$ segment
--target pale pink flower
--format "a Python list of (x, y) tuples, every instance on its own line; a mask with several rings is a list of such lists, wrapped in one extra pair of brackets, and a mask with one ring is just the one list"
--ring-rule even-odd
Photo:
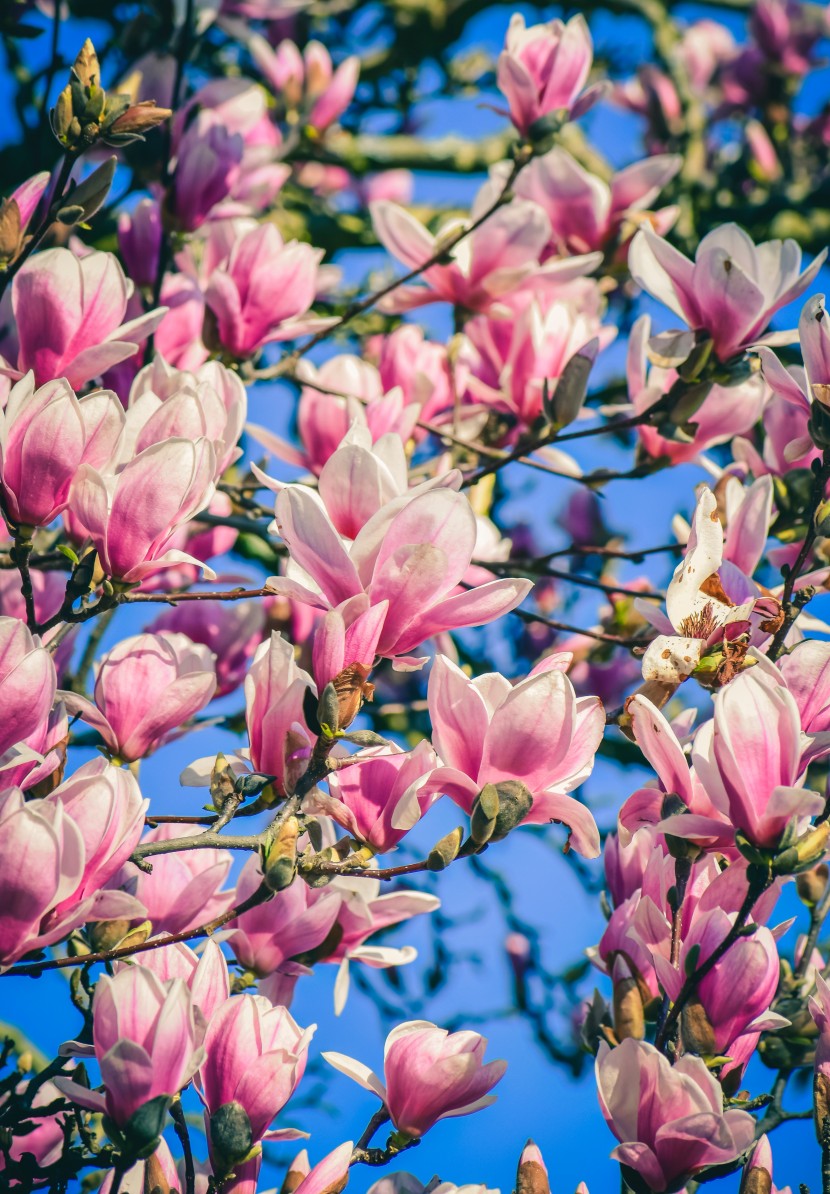
[(123, 761), (132, 762), (156, 750), (208, 703), (215, 693), (216, 683), (212, 654), (204, 646), (194, 643), (183, 634), (164, 632), (159, 634), (146, 633), (124, 639), (103, 656), (97, 667), (92, 701), (75, 693), (64, 693), (64, 699), (69, 711), (80, 716), (100, 734), (109, 751)]
[(31, 634), (24, 623), (13, 617), (0, 617), (0, 756), (0, 761), (10, 762), (3, 758), (10, 749), (43, 727), (49, 716), (56, 694), (57, 682), (53, 660), (48, 651)]
[[(46, 1081), (40, 1085), (32, 1100), (33, 1111), (40, 1112), (24, 1125), (32, 1130), (14, 1132), (8, 1146), (8, 1156), (12, 1162), (21, 1162), (27, 1153), (33, 1160), (33, 1178), (36, 1189), (52, 1179), (44, 1173), (41, 1177), (37, 1175), (60, 1161), (64, 1149), (68, 1108), (44, 1115), (43, 1110), (60, 1099), (60, 1093), (51, 1081)], [(26, 1185), (23, 1181), (6, 1176), (7, 1188), (12, 1191), (22, 1191)], [(7, 1170), (5, 1150), (0, 1155), (0, 1175)], [(24, 1095), (29, 1082), (19, 1083), (14, 1093), (18, 1095)], [(10, 1091), (0, 1099), (0, 1108), (13, 1097)]]
[(80, 258), (68, 249), (59, 248), (42, 251), (28, 259), (15, 276), (11, 291), (19, 344), (15, 377), (32, 370), (36, 386), (63, 376), (75, 390), (135, 354), (141, 342), (154, 331), (163, 318), (164, 309), (155, 310), (123, 323), (133, 287), (113, 254), (91, 250)]
[(755, 1119), (743, 1110), (723, 1110), (722, 1089), (701, 1058), (686, 1054), (673, 1065), (651, 1044), (629, 1038), (612, 1050), (603, 1040), (596, 1059), (596, 1075), (601, 1109), (609, 1127), (620, 1143), (611, 1156), (637, 1173), (655, 1194), (674, 1188), (704, 1167), (732, 1161), (748, 1148), (754, 1137)]
[(133, 965), (138, 965), (152, 971), (163, 984), (175, 979), (181, 979), (189, 989), (195, 1009), (207, 1023), (230, 996), (230, 982), (227, 963), (220, 948), (214, 940), (207, 939), (200, 957), (185, 943), (179, 942), (138, 953), (132, 959), (114, 962), (114, 974)]
[[(346, 1141), (331, 1152), (311, 1169), (296, 1188), (293, 1194), (329, 1194), (332, 1190), (341, 1188), (348, 1182), (353, 1145), (353, 1141)], [(292, 1164), (292, 1170), (301, 1171), (297, 1158)], [(300, 1156), (306, 1156), (305, 1164), (307, 1165), (307, 1157), (304, 1152)]]
[(408, 652), (441, 631), (490, 622), (519, 605), (533, 585), (528, 581), (505, 578), (459, 593), (455, 591), (473, 560), (477, 531), (476, 520), (466, 496), (444, 487), (388, 503), (365, 525), (349, 548), (344, 544), (315, 495), (305, 487), (290, 485), (277, 496), (275, 521), (291, 555), (288, 576), (269, 578), (270, 589), (320, 609), (334, 608), (350, 598), (366, 593), (373, 607), (387, 602), (387, 610), (376, 652), (389, 658)]
[(565, 23), (559, 19), (526, 28), (524, 16), (515, 12), (511, 18), (503, 50), (499, 56), (497, 67), (497, 82), (509, 105), (511, 119), (520, 133), (527, 136), (535, 123), (545, 116), (561, 114), (562, 120), (575, 119), (596, 103), (606, 89), (600, 84), (585, 89), (593, 60), (593, 43), (587, 23), (581, 13)]
[(82, 465), (75, 476), (70, 495), (70, 507), (98, 551), (101, 566), (109, 577), (129, 583), (139, 582), (152, 573), (181, 562), (203, 567), (202, 561), (169, 546), (174, 533), (208, 505), (213, 495), (216, 468), (214, 447), (204, 438), (194, 441), (178, 438), (151, 444), (115, 473), (103, 473), (89, 464)]
[(297, 666), (292, 645), (278, 633), (272, 632), (271, 637), (259, 646), (244, 682), (251, 765), (255, 771), (272, 776), (279, 792), (291, 791), (298, 775), (305, 769), (304, 761), (313, 742), (313, 737), (305, 725), (303, 710), (305, 694), (311, 683), (309, 675)]
[[(143, 871), (128, 862), (111, 881), (111, 886), (132, 892), (143, 906), (155, 934), (173, 934), (195, 928), (219, 916), (230, 907), (234, 899), (234, 891), (221, 889), (231, 868), (232, 856), (229, 851), (218, 849), (180, 850), (154, 856), (152, 874)], [(201, 830), (198, 826), (164, 823), (149, 831), (143, 838), (143, 843), (164, 841), (197, 834)]]
[[(801, 251), (794, 240), (766, 242), (757, 246), (737, 224), (728, 223), (707, 234), (700, 242), (693, 262), (648, 229), (638, 231), (629, 249), (629, 267), (634, 280), (655, 298), (664, 303), (694, 331), (704, 331), (711, 336), (717, 356), (724, 362), (761, 338), (774, 314), (805, 291), (820, 269), (828, 252), (821, 252), (807, 269), (800, 273)], [(791, 333), (775, 333), (777, 343), (788, 343), (795, 335)]]
[(290, 113), (300, 109), (304, 121), (321, 133), (337, 120), (349, 106), (355, 92), (360, 69), (360, 59), (355, 55), (348, 57), (334, 70), (329, 51), (320, 42), (313, 40), (307, 42), (302, 53), (294, 43), (286, 40), (273, 49), (263, 37), (256, 35), (248, 39), (248, 47), (257, 65), (278, 99)]
[(557, 820), (569, 828), (569, 842), (580, 855), (599, 856), (599, 834), (590, 810), (569, 794), (589, 776), (605, 725), (603, 707), (596, 697), (577, 698), (564, 670), (569, 656), (549, 656), (516, 686), (496, 672), (470, 679), (446, 657), (440, 655), (432, 666), (428, 694), (434, 746), (443, 764), (429, 780), (431, 788), (446, 794), (469, 813), (484, 784), (517, 780), (529, 790), (533, 801), (521, 824), (542, 824)]
[(254, 601), (230, 603), (207, 601), (185, 602), (174, 606), (154, 621), (148, 631), (155, 634), (165, 633), (185, 636), (195, 643), (203, 645), (214, 657), (213, 663), (217, 681), (216, 696), (222, 696), (234, 691), (242, 684), (256, 650), (262, 640), (266, 617), (262, 604)]
[(5, 409), (0, 415), (0, 485), (5, 513), (15, 525), (31, 527), (46, 526), (68, 506), (70, 486), (79, 467), (89, 454), (95, 455), (105, 438), (109, 444), (118, 433), (123, 416), (116, 396), (110, 391), (99, 391), (79, 401), (68, 383), (62, 379), (46, 383), (35, 390), (34, 375), (30, 372), (12, 387)]
[(428, 1021), (410, 1021), (397, 1026), (388, 1036), (385, 1044), (383, 1080), (361, 1063), (340, 1053), (327, 1052), (322, 1055), (332, 1066), (378, 1096), (387, 1108), (395, 1128), (411, 1138), (420, 1138), (441, 1118), (469, 1114), (491, 1104), (496, 1098), (489, 1093), (503, 1075), (507, 1067), (506, 1061), (483, 1062), (487, 1039), (475, 1032), (463, 1031), (450, 1034)]

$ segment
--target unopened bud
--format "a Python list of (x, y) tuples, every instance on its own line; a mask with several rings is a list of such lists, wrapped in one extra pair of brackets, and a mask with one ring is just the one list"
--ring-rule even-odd
[(86, 88), (93, 88), (98, 87), (100, 79), (100, 66), (94, 46), (91, 40), (87, 37), (73, 64), (72, 72), (82, 86)]
[(715, 1034), (704, 1007), (698, 998), (694, 997), (684, 1005), (681, 1014), (681, 1037), (684, 1048), (687, 1052), (692, 1052), (702, 1055), (713, 1055), (716, 1051)]
[(339, 699), (334, 684), (330, 682), (324, 688), (319, 698), (316, 711), (317, 721), (324, 736), (331, 738), (336, 734), (339, 728)]
[(498, 811), (495, 825), (491, 837), (493, 841), (503, 840), (511, 830), (521, 823), (530, 811), (533, 801), (532, 795), (526, 786), (519, 781), (507, 780), (495, 785), (498, 796)]
[(546, 417), (553, 427), (559, 429), (569, 425), (577, 418), (582, 407), (587, 391), (589, 376), (599, 351), (599, 341), (594, 337), (569, 359), (558, 380), (552, 395), (545, 392), (543, 404)]
[(830, 870), (825, 862), (814, 868), (800, 873), (795, 880), (797, 890), (799, 897), (808, 908), (818, 904), (826, 889)]
[(157, 1153), (153, 1153), (147, 1160), (145, 1166), (143, 1194), (172, 1194), (170, 1186), (167, 1180)]
[(446, 835), (435, 844), (430, 851), (427, 858), (427, 869), (434, 872), (441, 871), (451, 864), (457, 856), (463, 837), (463, 829), (459, 827)]
[(251, 1151), (253, 1144), (253, 1135), (250, 1120), (246, 1111), (238, 1102), (232, 1101), (219, 1107), (210, 1118), (209, 1123), (210, 1140), (212, 1145), (211, 1153), (216, 1159), (220, 1176), (231, 1173), (235, 1166), (243, 1162)]
[(516, 1182), (516, 1194), (550, 1194), (549, 1176), (541, 1152), (532, 1140), (528, 1140), (523, 1150), (518, 1164)]
[(20, 209), (14, 198), (0, 200), (0, 270), (6, 269), (15, 259), (20, 251), (22, 237)]
[(131, 932), (130, 920), (113, 920), (90, 924), (87, 928), (89, 938), (93, 951), (106, 951), (124, 945), (142, 944), (150, 935), (152, 927), (148, 920)]
[(812, 868), (822, 860), (826, 852), (828, 839), (830, 835), (830, 821), (825, 821), (809, 830), (797, 839), (795, 843), (777, 854), (773, 863), (773, 869), (776, 875), (794, 874)]
[(645, 1038), (645, 1026), (643, 1002), (638, 984), (623, 957), (619, 956), (615, 960), (613, 971), (613, 1018), (615, 1034), (618, 1041), (630, 1038), (641, 1041)]
[(309, 1164), (307, 1152), (303, 1149), (290, 1164), (280, 1188), (279, 1194), (292, 1194), (309, 1173)]
[(299, 835), (299, 823), (296, 817), (290, 816), (280, 825), (274, 838), (262, 848), (262, 868), (265, 884), (271, 891), (276, 893), (289, 887), (293, 881), (297, 866), (297, 839)]
[(475, 845), (480, 846), (485, 845), (490, 839), (496, 827), (496, 820), (499, 810), (499, 796), (496, 786), (492, 784), (487, 784), (482, 788), (473, 805), (470, 821), (470, 835)]
[(145, 133), (157, 127), (172, 116), (172, 110), (158, 107), (153, 99), (132, 105), (113, 120), (105, 123), (105, 138), (119, 145), (142, 139)]
[(50, 122), (54, 135), (61, 142), (65, 144), (73, 118), (73, 106), (71, 85), (67, 85), (60, 93), (55, 104), (50, 113)]
[(767, 1136), (763, 1135), (759, 1139), (752, 1151), (744, 1167), (739, 1190), (739, 1194), (771, 1194), (773, 1189), (772, 1178), (772, 1154)]
[(372, 701), (374, 693), (374, 685), (367, 680), (371, 669), (359, 663), (353, 663), (338, 674), (331, 682), (338, 699), (338, 728), (347, 729), (359, 712), (364, 700)]

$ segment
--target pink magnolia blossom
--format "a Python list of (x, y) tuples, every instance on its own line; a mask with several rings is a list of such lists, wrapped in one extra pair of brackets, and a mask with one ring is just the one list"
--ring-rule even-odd
[[(145, 808), (134, 784), (130, 798), (123, 791), (129, 784), (112, 786), (90, 784), (87, 801), (82, 786), (70, 779), (65, 790), (69, 807), (65, 807), (60, 789), (45, 798), (26, 801), (20, 789), (12, 788), (0, 793), (0, 865), (2, 869), (2, 913), (0, 917), (0, 966), (7, 966), (29, 952), (58, 942), (86, 920), (130, 919), (143, 913), (143, 908), (136, 900), (122, 893), (100, 891), (97, 886), (112, 874), (111, 863), (131, 852), (137, 839), (135, 832), (136, 810), (141, 821)], [(118, 800), (118, 786), (123, 787), (119, 797), (132, 801), (125, 808), (106, 804), (108, 795)], [(130, 836), (116, 841), (114, 834), (122, 829)], [(108, 818), (103, 824), (95, 818), (102, 815)]]
[(263, 37), (256, 35), (248, 39), (248, 47), (258, 67), (278, 98), (289, 112), (302, 111), (304, 121), (319, 132), (323, 132), (340, 117), (350, 104), (356, 88), (360, 67), (360, 59), (355, 55), (346, 58), (335, 70), (329, 53), (323, 43), (313, 40), (307, 42), (302, 53), (292, 41), (284, 40), (274, 50)]
[(487, 1040), (476, 1032), (462, 1031), (450, 1034), (427, 1021), (410, 1021), (396, 1027), (387, 1037), (384, 1054), (384, 1081), (361, 1063), (339, 1053), (326, 1052), (322, 1055), (332, 1066), (380, 1097), (387, 1108), (395, 1128), (411, 1138), (420, 1138), (441, 1118), (469, 1114), (491, 1104), (496, 1098), (488, 1093), (502, 1077), (507, 1067), (506, 1061), (483, 1062)]
[[(46, 798), (52, 802), (59, 802), (81, 832), (84, 848), (84, 868), (82, 880), (72, 895), (73, 902), (96, 894), (128, 859), (140, 839), (149, 802), (143, 799), (137, 781), (129, 771), (114, 766), (100, 757), (82, 765)], [(58, 913), (71, 905), (66, 903), (58, 905)]]
[(210, 354), (202, 339), (206, 311), (203, 290), (196, 278), (183, 273), (167, 273), (164, 278), (160, 296), (166, 312), (154, 337), (154, 344), (157, 350), (172, 366), (189, 370), (196, 370), (207, 361)]
[(722, 1088), (699, 1057), (684, 1054), (674, 1065), (649, 1043), (628, 1038), (612, 1050), (602, 1041), (595, 1064), (600, 1106), (609, 1127), (620, 1143), (611, 1156), (638, 1174), (649, 1189), (657, 1194), (676, 1187), (705, 1166), (733, 1161), (753, 1142), (755, 1121), (745, 1110), (723, 1110)]
[(36, 386), (63, 376), (75, 390), (120, 362), (134, 355), (140, 343), (156, 329), (164, 315), (163, 308), (149, 312), (125, 323), (124, 318), (133, 287), (113, 254), (91, 251), (80, 258), (64, 247), (40, 252), (28, 259), (16, 274), (12, 287), (12, 306), (16, 320), (19, 349), (13, 377), (33, 370)]
[(298, 373), (306, 383), (301, 390), (297, 411), (298, 433), (303, 446), (300, 452), (264, 427), (254, 424), (247, 429), (276, 457), (319, 474), (356, 422), (361, 429), (368, 429), (371, 444), (394, 433), (404, 444), (413, 433), (420, 409), (417, 403), (405, 401), (401, 387), (394, 387), (385, 392), (377, 368), (365, 361), (343, 353), (330, 359), (317, 368), (304, 360), (298, 367)]
[(193, 373), (173, 368), (158, 353), (152, 362), (137, 374), (130, 391), (127, 413), (127, 429), (131, 450), (126, 459), (150, 445), (172, 437), (194, 438), (205, 437), (213, 443), (216, 454), (216, 475), (221, 475), (241, 454), (238, 441), (244, 429), (247, 412), (247, 397), (244, 385), (238, 375), (217, 362), (206, 363)]
[(100, 391), (79, 402), (69, 384), (63, 379), (46, 383), (35, 390), (33, 373), (29, 373), (12, 387), (5, 409), (0, 416), (0, 488), (6, 515), (16, 526), (47, 526), (68, 505), (70, 488), (77, 470), (88, 454), (97, 455), (106, 439), (108, 445), (121, 426), (120, 405), (112, 391)]
[[(703, 1037), (688, 1044), (694, 1051), (730, 1056), (734, 1045), (746, 1034), (753, 1033), (756, 1040), (762, 1029), (774, 1029), (788, 1022), (769, 1010), (777, 990), (780, 971), (779, 959), (773, 935), (767, 927), (757, 926), (751, 936), (739, 937), (710, 973), (699, 982), (696, 993), (707, 1022)], [(667, 957), (656, 951), (652, 955), (662, 988), (671, 1000), (676, 1000), (685, 979), (685, 967), (691, 951), (697, 948), (695, 965), (703, 965), (729, 934), (737, 914), (715, 907), (694, 916), (690, 927), (684, 934), (678, 967), (671, 966)]]
[(57, 682), (54, 664), (48, 651), (31, 634), (24, 623), (13, 617), (0, 617), (0, 729), (0, 761), (10, 762), (4, 757), (10, 749), (41, 728), (47, 720), (56, 695)]
[(334, 994), (334, 1012), (339, 1016), (346, 1004), (350, 981), (350, 965), (352, 961), (380, 969), (408, 964), (415, 960), (418, 952), (411, 946), (397, 947), (374, 943), (369, 939), (382, 930), (409, 920), (414, 916), (432, 913), (440, 906), (440, 901), (429, 893), (405, 890), (380, 894), (380, 880), (365, 877), (353, 878), (338, 876), (329, 887), (340, 894), (342, 900), (336, 921), (341, 931), (339, 942), (321, 961), (339, 965)]
[(288, 577), (271, 577), (267, 584), (273, 591), (318, 608), (331, 608), (366, 592), (373, 607), (387, 602), (387, 610), (376, 652), (390, 658), (412, 650), (440, 631), (489, 622), (518, 606), (532, 586), (527, 580), (499, 579), (462, 593), (455, 591), (469, 567), (475, 548), (477, 530), (475, 517), (465, 495), (441, 488), (388, 503), (364, 526), (350, 548), (344, 544), (316, 498), (305, 487), (289, 486), (276, 497), (276, 522), (291, 556)]
[[(326, 940), (338, 916), (341, 899), (335, 888), (329, 887), (315, 889), (297, 880), (266, 903), (249, 910), (231, 922), (228, 942), (238, 961), (260, 977), (265, 977), (275, 972), (296, 956), (315, 950)], [(261, 886), (262, 876), (257, 857), (250, 857), (241, 872), (236, 891), (236, 901), (241, 904)]]
[(75, 477), (70, 496), (73, 512), (88, 533), (98, 553), (102, 568), (109, 577), (128, 583), (135, 583), (172, 564), (187, 563), (203, 566), (201, 561), (169, 545), (174, 533), (208, 505), (213, 494), (216, 468), (214, 447), (204, 438), (194, 441), (175, 437), (147, 447), (115, 473), (103, 473), (89, 464), (82, 465)]
[(210, 274), (205, 292), (205, 300), (214, 317), (217, 340), (224, 350), (238, 360), (250, 357), (268, 343), (295, 338), (321, 325), (317, 319), (307, 316), (317, 291), (317, 273), (322, 251), (300, 242), (284, 242), (274, 224), (266, 223), (243, 235), (234, 242), (227, 260)]
[[(823, 264), (827, 251), (818, 255), (807, 269), (800, 273), (801, 253), (795, 241), (771, 241), (757, 246), (737, 224), (726, 224), (704, 236), (692, 262), (654, 233), (641, 228), (629, 249), (629, 267), (635, 281), (684, 320), (693, 331), (706, 331), (712, 338), (717, 355), (723, 362), (759, 340), (774, 314), (805, 291)], [(790, 342), (792, 334), (776, 333), (777, 342)]]
[[(342, 1190), (348, 1182), (353, 1145), (353, 1141), (346, 1141), (331, 1152), (306, 1173), (305, 1177), (295, 1189), (294, 1194), (330, 1194), (335, 1190)], [(303, 1172), (297, 1163), (299, 1158), (292, 1163), (291, 1169), (296, 1172)]]
[(439, 796), (425, 782), (438, 765), (436, 753), (425, 740), (410, 752), (384, 747), (371, 748), (354, 756), (355, 762), (340, 772), (332, 773), (328, 780), (329, 795), (319, 792), (305, 802), (305, 808), (329, 815), (358, 840), (367, 844), (378, 854), (395, 848), (399, 842), (415, 825)]
[(218, 115), (209, 109), (197, 111), (178, 145), (172, 181), (172, 195), (171, 210), (178, 224), (186, 231), (194, 231), (208, 218), (215, 206), (228, 197), (239, 175), (245, 143), (239, 133), (230, 131)]
[(182, 941), (136, 954), (131, 960), (114, 962), (114, 974), (133, 965), (139, 965), (152, 971), (163, 984), (180, 978), (189, 989), (194, 1007), (207, 1023), (230, 996), (228, 967), (222, 951), (214, 940), (208, 939), (200, 956)]
[[(537, 204), (517, 199), (501, 207), (449, 251), (451, 264), (432, 264), (419, 275), (419, 284), (402, 284), (378, 305), (383, 310), (399, 312), (441, 300), (474, 311), (483, 311), (533, 278), (534, 286), (554, 280), (558, 283), (586, 274), (599, 264), (601, 254), (590, 254), (540, 263), (540, 259), (552, 236), (549, 218)], [(401, 206), (383, 200), (373, 203), (370, 209), (375, 231), (383, 246), (409, 270), (419, 268), (441, 251), (441, 247), (464, 227), (460, 220), (446, 224), (434, 235)], [(497, 182), (489, 181), (479, 193), (469, 214), (472, 222), (481, 217), (498, 195)]]
[(466, 325), (466, 332), (476, 353), (472, 363), (469, 387), (472, 397), (486, 405), (502, 409), (517, 418), (522, 426), (529, 427), (542, 413), (544, 389), (554, 396), (558, 381), (569, 361), (579, 352), (591, 359), (600, 345), (604, 348), (614, 336), (613, 329), (600, 323), (597, 288), (587, 282), (585, 286), (575, 282), (550, 295), (522, 292), (510, 297), (494, 315), (478, 315)]
[(215, 692), (216, 682), (212, 656), (206, 647), (194, 643), (183, 634), (164, 632), (160, 634), (142, 634), (124, 639), (102, 657), (96, 672), (93, 701), (73, 693), (65, 693), (68, 710), (80, 716), (100, 734), (111, 753), (127, 763), (141, 758), (155, 750), (210, 701)]
[(603, 95), (603, 85), (585, 88), (593, 61), (593, 45), (587, 21), (579, 14), (565, 23), (558, 19), (526, 28), (524, 17), (516, 12), (511, 18), (503, 50), (499, 56), (497, 67), (497, 83), (508, 102), (511, 120), (522, 135), (527, 136), (535, 122), (548, 115), (562, 114), (563, 120), (574, 119), (586, 112)]
[[(606, 248), (619, 236), (626, 221), (631, 227), (630, 236), (667, 183), (676, 175), (683, 161), (678, 155), (656, 155), (633, 164), (614, 174), (609, 183), (584, 169), (564, 148), (557, 146), (545, 154), (532, 160), (522, 171), (516, 181), (515, 192), (519, 197), (533, 201), (547, 213), (552, 229), (552, 250), (557, 253), (585, 253)], [(666, 209), (658, 214), (661, 233), (667, 231), (676, 209)]]
[(785, 680), (787, 688), (798, 706), (802, 730), (809, 735), (824, 735), (830, 728), (830, 643), (814, 640), (806, 640), (796, 645), (794, 649), (779, 660), (778, 666)]
[(139, 201), (131, 211), (122, 211), (118, 217), (117, 227), (119, 248), (127, 273), (137, 287), (151, 288), (155, 285), (163, 233), (160, 208), (156, 199), (144, 198)]
[(781, 673), (760, 654), (752, 667), (741, 673), (716, 695), (714, 718), (702, 726), (695, 737), (693, 756), (695, 768), (712, 800), (730, 820), (755, 846), (775, 847), (792, 817), (803, 827), (810, 816), (818, 814), (824, 807), (823, 797), (802, 787), (803, 771), (800, 710)]
[(132, 1116), (152, 1099), (173, 1097), (189, 1083), (204, 1057), (190, 991), (180, 978), (164, 983), (149, 968), (138, 965), (122, 969), (113, 977), (104, 974), (97, 980), (93, 1005), (93, 1046), (76, 1046), (72, 1041), (61, 1048), (64, 1053), (95, 1057), (101, 1071), (104, 1092), (89, 1090), (70, 1079), (56, 1078), (55, 1085), (75, 1103), (93, 1112), (104, 1112), (119, 1128), (128, 1128)]
[(428, 692), (434, 746), (444, 765), (430, 778), (430, 787), (447, 795), (468, 812), (485, 784), (516, 780), (525, 785), (532, 795), (532, 803), (521, 824), (542, 824), (557, 820), (569, 828), (569, 842), (579, 854), (596, 858), (599, 853), (599, 834), (591, 812), (569, 793), (589, 776), (604, 728), (604, 712), (597, 697), (577, 698), (564, 670), (569, 656), (550, 656), (515, 686), (496, 672), (470, 679), (446, 657), (439, 656), (432, 667)]
[[(368, 674), (374, 663), (378, 639), (383, 627), (385, 612), (381, 606), (371, 606), (365, 596), (351, 599), (323, 616), (314, 632), (312, 662), (315, 683), (319, 692), (345, 670), (357, 665)], [(341, 699), (341, 707), (350, 700), (347, 696)]]
[[(653, 457), (668, 457), (674, 464), (696, 459), (701, 452), (723, 443), (728, 443), (750, 431), (760, 419), (768, 403), (770, 392), (762, 377), (756, 373), (743, 382), (728, 386), (713, 384), (700, 407), (691, 418), (695, 432), (690, 440), (670, 439), (663, 435), (654, 427), (645, 425), (638, 428), (638, 435), (646, 452)], [(641, 414), (663, 398), (678, 377), (676, 370), (647, 366), (647, 344), (651, 334), (651, 321), (649, 315), (643, 315), (635, 322), (629, 338), (626, 369), (628, 392), (634, 414)]]
[[(370, 339), (368, 346), (377, 358), (377, 365), (384, 391), (400, 386), (406, 402), (420, 406), (420, 420), (430, 422), (454, 406), (456, 393), (464, 390), (463, 380), (457, 375), (463, 372), (463, 362), (459, 360), (451, 364), (446, 344), (428, 339), (420, 327), (410, 323), (402, 324), (387, 335)], [(424, 434), (416, 429), (415, 435)]]
[[(226, 1001), (212, 1017), (205, 1038), (205, 1057), (197, 1077), (197, 1090), (204, 1104), (209, 1153), (215, 1174), (224, 1176), (235, 1169), (253, 1144), (266, 1140), (294, 1139), (301, 1134), (292, 1129), (269, 1129), (272, 1122), (291, 1097), (305, 1070), (308, 1046), (316, 1026), (303, 1030), (295, 1022), (286, 1008), (273, 1006), (261, 996), (242, 995)], [(246, 1117), (250, 1130), (250, 1141), (233, 1156), (231, 1133), (221, 1130), (228, 1118), (241, 1113)]]
[(244, 682), (251, 765), (256, 772), (275, 776), (274, 782), (279, 792), (291, 791), (297, 778), (305, 768), (305, 761), (314, 738), (305, 725), (303, 707), (305, 693), (311, 682), (309, 675), (297, 666), (292, 645), (278, 633), (272, 632), (271, 637), (259, 646)]
[[(146, 873), (128, 862), (111, 881), (111, 885), (132, 892), (141, 903), (155, 934), (173, 934), (195, 928), (219, 916), (230, 907), (234, 899), (234, 891), (221, 889), (231, 867), (232, 857), (229, 851), (218, 849), (181, 850), (154, 856), (152, 873)], [(197, 834), (200, 827), (165, 823), (147, 832), (142, 842), (160, 842)]]
[(69, 735), (68, 720), (65, 707), (61, 700), (57, 700), (45, 720), (41, 722), (35, 731), (22, 740), (18, 747), (19, 753), (14, 761), (3, 767), (2, 782), (4, 787), (19, 787), (25, 792), (31, 791), (37, 785), (54, 775), (65, 762)]
[(213, 656), (217, 683), (216, 696), (222, 696), (234, 691), (242, 684), (256, 650), (262, 640), (265, 627), (265, 612), (261, 604), (253, 601), (226, 603), (218, 601), (184, 602), (173, 607), (153, 622), (148, 632), (184, 635), (194, 643), (203, 645)]

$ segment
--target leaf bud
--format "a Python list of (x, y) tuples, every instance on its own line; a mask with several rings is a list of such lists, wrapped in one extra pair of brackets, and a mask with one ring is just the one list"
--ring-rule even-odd
[(463, 837), (463, 829), (458, 827), (440, 839), (431, 849), (427, 858), (427, 869), (433, 872), (442, 871), (457, 857)]
[(299, 833), (299, 822), (295, 816), (290, 816), (279, 826), (273, 839), (261, 846), (261, 858), (264, 881), (269, 890), (276, 893), (289, 887), (295, 876), (297, 864), (297, 840)]
[(470, 837), (477, 847), (483, 846), (489, 841), (496, 827), (496, 820), (499, 810), (499, 796), (496, 786), (492, 784), (487, 784), (482, 788), (473, 805), (470, 821)]
[(809, 908), (818, 904), (826, 889), (830, 870), (825, 862), (816, 867), (802, 872), (795, 878), (796, 887), (800, 900)]

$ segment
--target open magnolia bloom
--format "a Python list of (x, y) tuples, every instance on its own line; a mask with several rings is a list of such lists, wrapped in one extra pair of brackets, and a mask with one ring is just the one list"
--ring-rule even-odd
[[(716, 495), (707, 487), (703, 487), (699, 495), (685, 557), (677, 566), (666, 593), (666, 617), (646, 602), (638, 602), (638, 608), (661, 633), (649, 645), (643, 657), (643, 678), (669, 687), (678, 685), (698, 668), (704, 655), (720, 644), (724, 645), (724, 659), (731, 644), (740, 639), (746, 644), (752, 628), (750, 616), (755, 612), (758, 590), (737, 566), (728, 567), (722, 577), (721, 570), (724, 566), (724, 534), (718, 513)], [(723, 581), (742, 599), (739, 604), (729, 596)], [(763, 612), (769, 617), (774, 611), (774, 604), (767, 609), (765, 599)]]

